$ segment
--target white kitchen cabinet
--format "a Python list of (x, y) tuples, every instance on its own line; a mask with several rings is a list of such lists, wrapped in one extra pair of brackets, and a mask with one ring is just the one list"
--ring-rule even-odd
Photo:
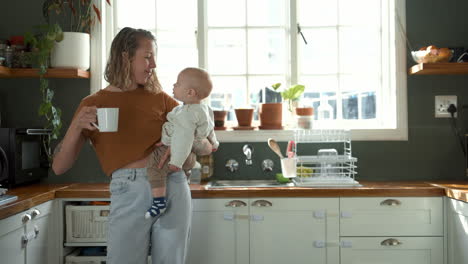
[[(341, 238), (342, 245), (341, 250), (341, 264), (440, 264), (444, 263), (443, 244), (443, 237), (353, 237), (349, 238)], [(460, 264), (465, 262), (457, 262)]]
[(249, 264), (249, 212), (248, 199), (193, 199), (193, 210), (190, 249), (188, 256), (188, 264), (217, 264), (221, 263), (226, 264)]
[(468, 263), (468, 203), (454, 199), (446, 198), (447, 202), (447, 217), (448, 225), (447, 223), (448, 251), (448, 263), (453, 264)]
[(340, 249), (341, 264), (431, 264), (444, 263), (444, 232), (443, 197), (374, 197), (370, 198), (340, 198)]
[(9, 217), (0, 221), (0, 257), (2, 263), (11, 263), (18, 264), (22, 263), (31, 264), (50, 264), (57, 263), (57, 258), (54, 254), (55, 251), (53, 245), (55, 245), (51, 231), (53, 212), (52, 208), (54, 203), (53, 201), (49, 201), (17, 214)]
[(340, 220), (340, 235), (344, 236), (443, 236), (443, 197), (380, 197), (352, 198), (340, 198), (341, 219)]
[(194, 205), (190, 251), (188, 259), (189, 264), (202, 263), (206, 264), (229, 263), (238, 264), (287, 263), (291, 264), (298, 263), (327, 263), (335, 264), (339, 263), (338, 203), (338, 198), (253, 198), (249, 199), (194, 199)]
[(25, 232), (25, 228), (23, 223), (21, 219), (25, 212), (0, 220), (0, 257), (3, 263), (25, 263), (25, 248), (22, 242), (22, 238)]
[(250, 200), (250, 264), (261, 264), (265, 263), (278, 264), (288, 263), (293, 264), (311, 263), (312, 264), (339, 263), (338, 198), (257, 198)]

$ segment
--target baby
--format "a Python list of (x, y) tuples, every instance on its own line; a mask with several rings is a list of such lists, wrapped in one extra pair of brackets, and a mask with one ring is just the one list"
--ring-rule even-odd
[[(209, 106), (201, 103), (203, 99), (209, 96), (212, 89), (212, 83), (209, 74), (204, 70), (197, 68), (186, 68), (179, 73), (178, 77), (173, 89), (174, 98), (184, 103), (180, 105), (167, 114), (167, 122), (163, 125), (161, 142), (163, 146), (159, 147), (152, 153), (148, 166), (148, 175), (151, 186), (153, 190), (153, 203), (144, 216), (147, 218), (154, 217), (164, 212), (166, 208), (166, 181), (167, 175), (171, 172), (178, 171), (182, 169), (186, 171), (190, 169), (184, 163), (189, 155), (194, 144), (197, 145), (202, 140), (207, 138), (213, 146), (213, 152), (218, 148), (219, 144), (214, 133), (213, 111)], [(160, 159), (167, 149), (170, 145), (171, 154), (169, 162), (164, 164), (162, 169), (157, 168)]]

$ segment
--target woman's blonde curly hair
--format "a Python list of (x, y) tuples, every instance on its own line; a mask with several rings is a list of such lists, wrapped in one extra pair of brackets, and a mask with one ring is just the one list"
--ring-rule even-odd
[[(146, 30), (127, 27), (125, 27), (116, 35), (111, 45), (110, 55), (106, 67), (104, 77), (107, 82), (112, 85), (119, 88), (124, 91), (128, 90), (132, 83), (131, 61), (135, 55), (139, 45), (139, 41), (142, 39), (147, 39), (151, 40), (156, 44), (156, 40), (152, 33)], [(156, 75), (154, 69), (151, 75), (147, 82), (142, 88), (151, 92), (157, 93), (161, 91), (161, 85)]]

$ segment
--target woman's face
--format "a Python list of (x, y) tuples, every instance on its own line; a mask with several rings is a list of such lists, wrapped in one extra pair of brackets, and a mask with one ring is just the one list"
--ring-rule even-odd
[(136, 85), (145, 85), (149, 79), (152, 73), (154, 68), (156, 68), (155, 57), (155, 50), (153, 41), (149, 39), (144, 38), (139, 41), (139, 46), (135, 53), (134, 57), (131, 60), (131, 65), (133, 77), (133, 80)]

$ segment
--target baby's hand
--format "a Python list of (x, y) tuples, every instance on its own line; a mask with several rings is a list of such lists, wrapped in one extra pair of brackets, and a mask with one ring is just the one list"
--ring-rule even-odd
[(169, 170), (175, 172), (176, 172), (181, 170), (182, 169), (174, 165), (170, 164), (169, 165)]

